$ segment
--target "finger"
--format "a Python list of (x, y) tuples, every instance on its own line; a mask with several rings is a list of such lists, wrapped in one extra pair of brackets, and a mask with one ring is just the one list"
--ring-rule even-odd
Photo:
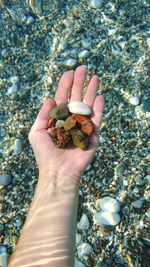
[(54, 100), (49, 97), (48, 97), (42, 106), (40, 112), (38, 114), (34, 124), (33, 125), (33, 129), (36, 130), (42, 130), (47, 129), (49, 120), (50, 118), (50, 113), (51, 109), (55, 107), (56, 105), (56, 104), (55, 100)]
[(82, 93), (83, 87), (86, 77), (86, 72), (87, 74), (86, 67), (87, 66), (82, 65), (78, 67), (77, 67), (76, 71), (75, 69), (74, 80), (73, 85), (71, 93), (71, 97), (70, 101), (82, 101)]
[(95, 99), (92, 112), (91, 119), (94, 125), (94, 130), (96, 135), (98, 135), (100, 125), (102, 118), (104, 106), (104, 100), (103, 96), (97, 96)]
[(72, 70), (65, 72), (62, 76), (59, 82), (58, 88), (55, 94), (55, 100), (57, 104), (57, 105), (61, 103), (67, 103), (68, 101), (68, 97), (69, 93), (71, 90), (73, 82), (74, 76), (74, 71)]
[(96, 92), (99, 85), (99, 77), (96, 75), (94, 75), (91, 79), (89, 83), (84, 97), (83, 102), (92, 108), (94, 103), (94, 101), (96, 97)]

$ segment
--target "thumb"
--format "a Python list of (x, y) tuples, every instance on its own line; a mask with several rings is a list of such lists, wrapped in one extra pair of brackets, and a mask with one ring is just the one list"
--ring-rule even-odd
[(48, 124), (50, 117), (50, 111), (56, 106), (56, 102), (52, 98), (48, 97), (45, 101), (41, 108), (33, 125), (34, 130), (46, 130), (48, 128)]

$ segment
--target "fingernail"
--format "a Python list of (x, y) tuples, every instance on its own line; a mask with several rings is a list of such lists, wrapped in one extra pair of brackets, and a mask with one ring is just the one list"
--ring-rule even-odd
[(69, 71), (74, 73), (74, 70), (71, 70)]

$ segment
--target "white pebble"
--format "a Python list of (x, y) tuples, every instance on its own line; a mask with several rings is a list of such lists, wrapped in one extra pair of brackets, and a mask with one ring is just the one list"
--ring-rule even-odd
[(111, 197), (107, 196), (107, 197), (102, 198), (98, 200), (98, 203), (102, 211), (118, 212), (120, 211), (120, 206), (119, 202), (115, 199)]
[(90, 115), (91, 113), (91, 108), (87, 105), (82, 102), (77, 101), (73, 101), (69, 103), (68, 106), (70, 112), (73, 113), (79, 114), (82, 115)]
[(27, 23), (26, 21), (27, 25), (33, 24), (32, 23), (34, 22), (34, 18), (31, 16), (30, 15), (27, 19)]
[(83, 214), (80, 220), (80, 221), (77, 226), (79, 230), (80, 229), (83, 230), (84, 229), (88, 229), (90, 224), (88, 218), (86, 214)]
[(103, 0), (90, 0), (89, 4), (90, 6), (91, 7), (96, 9), (101, 7), (103, 3)]
[(90, 254), (93, 252), (93, 249), (90, 244), (86, 243), (82, 243), (78, 248), (78, 256), (79, 258), (83, 258), (85, 255), (89, 255)]
[(132, 96), (129, 100), (129, 101), (131, 104), (137, 106), (135, 105), (139, 105), (140, 102), (140, 98), (137, 96)]
[(10, 77), (10, 82), (13, 84), (15, 84), (19, 82), (19, 77), (17, 76), (14, 76)]
[(99, 212), (95, 213), (93, 217), (94, 221), (95, 224), (108, 225), (112, 226), (117, 225), (120, 221), (120, 215), (118, 213), (114, 212), (113, 212), (101, 211), (103, 212)]

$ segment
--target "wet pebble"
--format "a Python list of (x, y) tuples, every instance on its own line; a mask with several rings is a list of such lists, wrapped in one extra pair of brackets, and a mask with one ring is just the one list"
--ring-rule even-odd
[(82, 59), (83, 58), (85, 58), (89, 56), (90, 52), (88, 50), (84, 50), (80, 52), (79, 51), (78, 57)]
[(7, 267), (8, 266), (9, 254), (8, 255), (7, 250), (5, 246), (0, 246), (0, 266), (3, 267)]
[(132, 96), (129, 100), (130, 104), (131, 104), (136, 106), (140, 104), (140, 98), (137, 96)]
[(84, 264), (77, 259), (75, 259), (75, 267), (86, 267)]
[(114, 226), (118, 224), (120, 221), (120, 215), (118, 213), (114, 212), (113, 212), (101, 211), (103, 212), (98, 212), (94, 214), (93, 219), (95, 224), (99, 224), (104, 225)]
[(86, 214), (83, 214), (80, 220), (80, 221), (77, 226), (79, 230), (80, 229), (83, 230), (84, 229), (88, 229), (90, 225), (88, 218)]
[(0, 175), (0, 186), (4, 186), (9, 184), (11, 181), (11, 175), (9, 174), (3, 174), (5, 175)]
[(75, 59), (68, 59), (64, 61), (63, 64), (64, 65), (71, 68), (74, 67), (75, 67), (76, 63), (77, 65), (77, 60)]
[(83, 103), (78, 101), (73, 101), (69, 103), (68, 106), (70, 112), (73, 113), (79, 114), (82, 115), (89, 115), (91, 114), (91, 110), (90, 107)]
[(143, 102), (142, 106), (142, 110), (145, 112), (150, 112), (150, 98), (148, 98)]
[(82, 237), (79, 233), (76, 233), (76, 244), (79, 245), (81, 243)]
[(19, 139), (15, 139), (14, 144), (14, 155), (18, 155), (21, 154), (22, 150), (22, 143), (21, 139), (17, 138)]
[(10, 77), (10, 82), (13, 84), (15, 84), (19, 82), (19, 77), (17, 76), (14, 76)]
[(95, 9), (97, 9), (101, 7), (103, 3), (103, 0), (90, 0), (89, 2), (89, 6)]
[(90, 254), (93, 252), (93, 249), (89, 243), (82, 243), (78, 248), (78, 254), (79, 258), (83, 258), (85, 255), (89, 255)]
[(17, 93), (18, 89), (18, 88), (17, 84), (13, 84), (12, 86), (8, 88), (7, 93), (8, 96), (11, 96)]
[(141, 209), (142, 207), (144, 202), (143, 199), (139, 199), (137, 200), (132, 202), (131, 205), (135, 208)]
[(102, 211), (118, 212), (120, 211), (120, 203), (115, 199), (111, 197), (107, 196), (108, 197), (105, 197), (101, 199), (98, 200), (98, 203)]
[(27, 25), (33, 24), (32, 23), (34, 22), (34, 18), (31, 16), (30, 15), (27, 19), (27, 23), (26, 21)]

